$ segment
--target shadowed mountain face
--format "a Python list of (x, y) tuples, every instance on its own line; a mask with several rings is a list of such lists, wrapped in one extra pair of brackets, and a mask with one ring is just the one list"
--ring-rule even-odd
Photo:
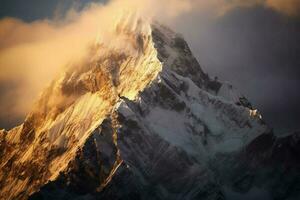
[(272, 132), (263, 121), (258, 111), (254, 109), (244, 96), (237, 92), (232, 85), (214, 80), (204, 73), (183, 38), (164, 26), (129, 17), (118, 23), (113, 34), (116, 40), (109, 43), (99, 42), (90, 49), (89, 56), (83, 61), (72, 67), (58, 78), (44, 91), (34, 109), (27, 117), (22, 125), (9, 131), (0, 130), (0, 199), (162, 199), (299, 199), (299, 133), (295, 133), (279, 138), (275, 137)]

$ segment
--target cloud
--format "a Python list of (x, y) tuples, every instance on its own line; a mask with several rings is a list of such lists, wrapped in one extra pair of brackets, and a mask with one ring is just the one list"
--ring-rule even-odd
[(298, 0), (266, 0), (266, 6), (267, 6), (277, 11), (290, 16), (299, 16), (300, 14), (300, 1)]
[[(200, 12), (209, 13), (213, 16), (221, 16), (237, 8), (244, 8), (257, 6), (261, 6), (269, 8), (288, 16), (300, 16), (300, 0), (229, 0), (209, 0), (211, 1), (203, 0), (169, 0), (167, 1), (162, 1), (160, 8), (162, 9), (161, 11), (165, 10), (170, 13), (174, 16), (178, 16), (185, 12)], [(161, 12), (164, 14), (166, 12)]]
[[(9, 18), (0, 19), (0, 82), (2, 87), (0, 87), (1, 97), (0, 121), (7, 121), (14, 117), (19, 119), (31, 110), (33, 104), (38, 95), (50, 82), (53, 78), (63, 71), (66, 66), (72, 65), (72, 62), (76, 63), (86, 55), (88, 47), (95, 42), (97, 35), (110, 27), (114, 17), (114, 8), (97, 4), (91, 4), (80, 12), (69, 12), (63, 19), (49, 20), (43, 20), (27, 23), (17, 19)], [(12, 85), (10, 89), (2, 85)]]

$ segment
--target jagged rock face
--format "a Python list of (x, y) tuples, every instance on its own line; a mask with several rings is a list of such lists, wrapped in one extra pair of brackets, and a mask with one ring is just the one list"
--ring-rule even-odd
[[(169, 29), (156, 23), (150, 25), (140, 20), (127, 20), (117, 25), (113, 36), (121, 47), (100, 42), (90, 49), (90, 53), (87, 59), (71, 68), (54, 82), (42, 95), (35, 108), (22, 125), (10, 131), (0, 131), (0, 199), (150, 199), (248, 199), (252, 197), (276, 199), (277, 194), (282, 199), (296, 199), (299, 195), (297, 186), (299, 182), (299, 138), (296, 133), (285, 138), (276, 138), (263, 122), (259, 113), (253, 109), (250, 103), (229, 84), (210, 79), (202, 70), (183, 38)], [(287, 166), (290, 170), (279, 170)], [(280, 177), (285, 177), (283, 184)]]

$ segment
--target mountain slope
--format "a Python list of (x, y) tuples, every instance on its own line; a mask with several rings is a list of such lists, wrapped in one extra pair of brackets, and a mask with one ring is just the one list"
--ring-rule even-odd
[[(259, 113), (253, 109), (250, 103), (229, 84), (210, 79), (202, 70), (183, 38), (169, 29), (157, 23), (149, 23), (129, 16), (116, 25), (112, 42), (101, 41), (91, 48), (89, 56), (82, 62), (72, 67), (45, 90), (33, 110), (22, 125), (12, 130), (0, 132), (0, 162), (0, 199), (163, 199), (227, 199), (232, 197), (236, 177), (243, 177), (248, 170), (257, 170), (259, 165), (263, 165), (264, 157), (274, 161), (272, 156), (261, 157), (260, 147), (269, 142), (272, 146), (275, 140), (260, 142), (260, 138), (264, 136), (273, 138), (271, 131), (263, 122)], [(258, 186), (254, 182), (250, 182), (245, 189), (236, 193), (243, 194)], [(271, 196), (273, 190), (269, 188), (269, 182), (259, 186)], [(249, 162), (249, 168), (236, 174), (232, 169), (242, 167)], [(299, 167), (298, 159), (290, 159), (297, 161), (290, 164), (292, 169)], [(299, 179), (297, 175), (289, 184), (292, 188)], [(292, 142), (300, 143), (297, 137), (288, 136)], [(299, 150), (296, 154), (286, 153), (293, 158), (299, 156)], [(274, 150), (266, 148), (262, 152), (274, 152)], [(297, 193), (287, 194), (297, 198)], [(217, 174), (224, 171), (225, 177)], [(275, 165), (282, 165), (276, 161)]]

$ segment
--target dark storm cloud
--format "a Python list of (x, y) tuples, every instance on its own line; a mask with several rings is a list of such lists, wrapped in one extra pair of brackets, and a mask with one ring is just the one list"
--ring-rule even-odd
[(45, 0), (27, 0), (26, 3), (22, 2), (21, 4), (20, 0), (1, 0), (0, 13), (0, 17), (4, 17), (8, 16), (15, 17), (19, 17), (25, 20), (33, 20), (42, 17), (48, 17), (52, 16), (53, 12), (53, 11), (56, 7), (59, 0), (53, 0), (49, 1)]
[(76, 9), (83, 8), (84, 5), (91, 2), (107, 2), (107, 0), (28, 0), (24, 1), (16, 0), (1, 0), (0, 13), (0, 18), (9, 16), (10, 17), (15, 17), (20, 18), (26, 21), (31, 21), (39, 19), (55, 17), (56, 14), (61, 15), (71, 7), (76, 7)]

